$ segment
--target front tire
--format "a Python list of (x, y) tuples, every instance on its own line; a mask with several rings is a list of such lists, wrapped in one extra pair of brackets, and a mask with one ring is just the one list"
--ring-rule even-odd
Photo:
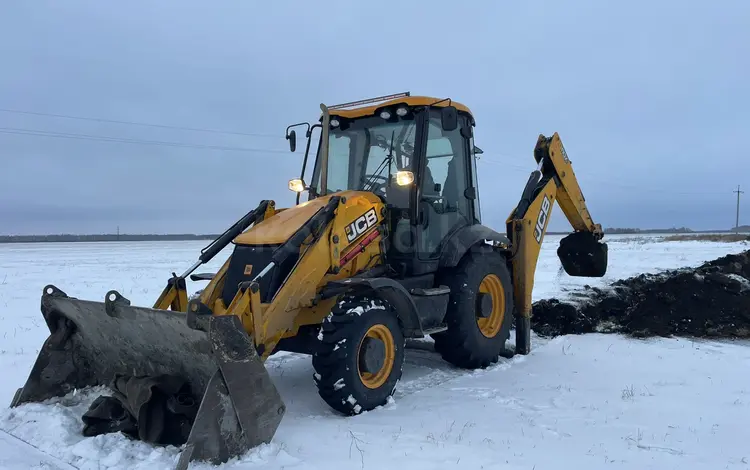
[(401, 377), (404, 357), (405, 340), (396, 314), (386, 303), (376, 298), (366, 298), (346, 297), (337, 303), (330, 314), (323, 322), (321, 329), (321, 339), (312, 361), (316, 373), (314, 379), (319, 395), (331, 408), (345, 415), (356, 415), (385, 404), (395, 391), (396, 384)]
[(485, 368), (498, 361), (505, 348), (513, 320), (513, 294), (511, 277), (505, 256), (489, 248), (469, 251), (454, 269), (444, 273), (441, 277), (440, 283), (449, 287), (451, 291), (446, 315), (447, 331), (432, 335), (435, 342), (435, 350), (448, 362), (459, 367), (469, 369)]

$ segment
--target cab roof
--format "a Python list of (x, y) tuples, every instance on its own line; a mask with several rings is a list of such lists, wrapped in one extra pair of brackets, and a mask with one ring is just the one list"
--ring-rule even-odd
[(468, 107), (456, 101), (448, 99), (425, 96), (411, 96), (407, 93), (394, 95), (338, 105), (329, 106), (329, 114), (332, 116), (337, 116), (349, 119), (373, 115), (381, 108), (404, 104), (410, 107), (430, 105), (434, 103), (436, 107), (454, 106), (459, 111), (467, 113), (471, 116), (473, 116)]

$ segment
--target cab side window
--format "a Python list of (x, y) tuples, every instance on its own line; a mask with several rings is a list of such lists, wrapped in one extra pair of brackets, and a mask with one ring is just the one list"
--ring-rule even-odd
[(421, 213), (420, 257), (424, 259), (438, 256), (446, 236), (458, 227), (468, 224), (471, 219), (471, 202), (466, 196), (466, 189), (469, 185), (468, 181), (468, 144), (461, 132), (461, 127), (467, 120), (463, 117), (459, 117), (459, 126), (453, 131), (443, 131), (439, 110), (430, 113), (427, 135), (426, 158), (419, 209)]
[(426, 155), (427, 160), (423, 193), (425, 196), (435, 198), (437, 202), (437, 207), (445, 211), (456, 212), (469, 220), (469, 202), (464, 193), (468, 185), (467, 170), (467, 160), (465, 140), (460, 131), (460, 126), (452, 131), (443, 131), (439, 115), (430, 117)]

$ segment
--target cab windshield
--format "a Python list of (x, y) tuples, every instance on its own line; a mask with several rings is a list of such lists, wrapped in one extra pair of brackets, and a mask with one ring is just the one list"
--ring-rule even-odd
[(321, 191), (320, 172), (321, 158), (318, 154), (312, 188), (318, 195), (329, 194), (344, 190), (361, 190), (370, 191), (387, 198), (392, 204), (397, 201), (390, 201), (397, 191), (406, 194), (408, 204), (408, 188), (398, 188), (392, 177), (399, 171), (406, 170), (413, 171), (412, 166), (415, 145), (416, 121), (412, 118), (407, 119), (401, 118), (394, 122), (384, 120), (379, 116), (372, 116), (349, 121), (340, 127), (331, 128), (329, 132), (329, 147), (327, 185), (325, 193)]

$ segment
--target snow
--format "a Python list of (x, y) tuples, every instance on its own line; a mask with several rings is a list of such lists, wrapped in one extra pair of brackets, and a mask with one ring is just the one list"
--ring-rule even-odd
[(24, 441), (1, 430), (0, 431), (0, 468), (7, 470), (76, 470), (73, 466), (60, 461), (49, 456), (38, 450)]
[[(316, 395), (310, 358), (299, 354), (280, 354), (269, 359), (266, 365), (287, 405), (287, 412), (272, 442), (222, 466), (222, 470), (249, 469), (377, 469), (407, 463), (411, 469), (457, 468), (484, 469), (630, 468), (637, 469), (750, 469), (750, 455), (743, 432), (750, 419), (750, 376), (744, 372), (750, 363), (750, 343), (676, 339), (639, 340), (599, 333), (546, 340), (534, 336), (531, 355), (504, 359), (487, 371), (455, 370), (428, 348), (408, 349), (403, 374), (393, 400), (381, 408), (352, 417), (339, 416)], [(6, 380), (0, 383), (0, 402), (9, 404), (17, 387), (22, 386), (48, 331), (38, 309), (43, 286), (52, 283), (73, 297), (103, 300), (105, 292), (114, 288), (137, 305), (152, 305), (172, 271), (182, 271), (195, 261), (203, 242), (142, 242), (0, 245), (0, 367)], [(4, 469), (168, 469), (176, 463), (180, 449), (156, 447), (115, 434), (83, 438), (81, 416), (101, 390), (86, 390), (44, 403), (0, 410), (0, 429), (13, 435), (0, 433), (0, 467)], [(583, 285), (602, 286), (616, 279), (700, 263), (749, 248), (745, 243), (663, 242), (657, 237), (608, 236), (610, 268), (604, 279), (574, 279), (563, 274), (555, 253), (559, 236), (546, 237), (538, 265), (533, 298), (564, 297)], [(219, 268), (226, 252), (201, 272)], [(192, 293), (206, 283), (188, 283)], [(194, 464), (191, 468), (213, 468)]]
[(334, 384), (334, 390), (338, 390), (346, 386), (343, 378), (339, 378)]

